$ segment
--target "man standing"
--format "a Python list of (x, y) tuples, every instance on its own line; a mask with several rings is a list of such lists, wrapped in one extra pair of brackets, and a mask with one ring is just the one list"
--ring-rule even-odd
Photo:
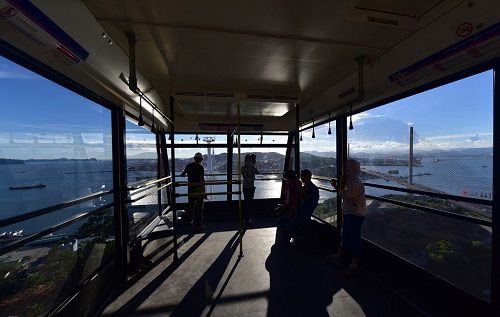
[(185, 177), (187, 173), (188, 179), (188, 183), (193, 183), (193, 185), (188, 185), (188, 194), (194, 194), (188, 196), (188, 209), (187, 220), (189, 221), (188, 226), (190, 229), (194, 223), (195, 230), (201, 230), (205, 228), (203, 224), (203, 199), (206, 198), (205, 191), (204, 167), (200, 164), (203, 160), (203, 155), (199, 152), (194, 155), (194, 162), (187, 164), (180, 176)]
[(243, 223), (246, 225), (251, 226), (255, 223), (252, 222), (253, 205), (255, 190), (254, 182), (255, 180), (255, 175), (260, 173), (256, 165), (256, 155), (250, 153), (245, 156), (245, 164), (241, 167), (241, 172), (243, 179), (244, 208), (243, 209), (244, 213), (243, 218)]

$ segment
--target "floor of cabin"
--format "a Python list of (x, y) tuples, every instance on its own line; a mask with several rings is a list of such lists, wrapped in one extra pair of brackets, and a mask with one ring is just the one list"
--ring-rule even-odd
[[(344, 268), (336, 267), (326, 261), (324, 257), (335, 249), (334, 243), (306, 238), (300, 246), (294, 247), (277, 231), (275, 215), (271, 212), (255, 217), (255, 227), (244, 231), (242, 246), (238, 232), (238, 217), (205, 216), (206, 229), (199, 233), (181, 232), (178, 241), (178, 260), (173, 262), (173, 242), (171, 238), (160, 240), (151, 244), (147, 250), (152, 261), (149, 267), (130, 279), (126, 286), (105, 309), (101, 316), (176, 316), (180, 317), (199, 316), (253, 316), (407, 316), (424, 316), (421, 312), (397, 296), (366, 272), (356, 276), (345, 275)], [(321, 235), (321, 230), (334, 227), (322, 224), (311, 231)]]

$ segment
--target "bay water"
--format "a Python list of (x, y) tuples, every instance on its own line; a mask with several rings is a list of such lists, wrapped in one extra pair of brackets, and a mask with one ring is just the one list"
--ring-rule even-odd
[[(32, 162), (24, 164), (0, 165), (0, 220), (21, 214), (58, 204), (112, 188), (113, 182), (112, 161), (71, 161)], [(413, 167), (413, 182), (451, 194), (478, 198), (491, 199), (493, 175), (492, 170), (493, 159), (489, 158), (465, 158), (458, 160), (442, 161), (422, 160), (422, 166)], [(99, 205), (112, 201), (112, 197), (103, 197), (61, 210), (32, 220), (1, 228), (0, 233), (23, 229), (25, 234), (33, 233), (77, 214), (93, 209)], [(256, 189), (255, 199), (280, 197), (282, 181), (280, 175), (258, 175), (258, 179), (255, 183)], [(363, 166), (362, 168), (387, 174), (390, 170), (398, 170), (398, 174), (392, 176), (408, 177), (408, 166)], [(155, 175), (149, 171), (136, 170), (128, 173), (130, 182), (136, 181), (137, 175)], [(399, 183), (380, 179), (371, 179), (367, 182), (400, 187), (405, 187)], [(152, 205), (158, 202), (155, 194), (133, 204), (140, 205)], [(227, 192), (227, 185), (207, 185), (207, 192)], [(41, 182), (47, 187), (12, 191), (11, 186), (31, 186)], [(335, 197), (336, 193), (320, 190), (320, 202)], [(380, 195), (387, 191), (367, 186), (366, 190), (367, 194)], [(226, 195), (209, 195), (209, 201), (226, 199)], [(329, 182), (313, 181), (318, 185), (331, 188)], [(179, 187), (175, 190), (181, 194), (186, 193), (187, 187)], [(207, 176), (207, 180), (226, 179), (219, 176), (213, 177)], [(188, 201), (186, 197), (179, 197), (178, 202)], [(232, 185), (234, 193), (238, 190), (238, 185)], [(187, 180), (178, 176), (177, 181)], [(233, 195), (233, 199), (238, 199), (238, 195)], [(322, 175), (330, 178), (334, 175)]]

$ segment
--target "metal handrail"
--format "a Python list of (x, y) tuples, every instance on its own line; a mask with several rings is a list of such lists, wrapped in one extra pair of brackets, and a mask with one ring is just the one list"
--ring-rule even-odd
[(172, 185), (172, 182), (170, 182), (166, 184), (146, 192), (145, 194), (133, 199), (129, 199), (125, 201), (128, 203), (131, 203), (136, 202), (148, 196), (152, 195), (157, 192), (167, 187)]
[(369, 195), (365, 195), (366, 197), (386, 202), (397, 205), (435, 214), (447, 217), (481, 225), (492, 227), (492, 223), (493, 222), (477, 218), (449, 212), (413, 204), (385, 198)]
[(217, 192), (199, 193), (192, 193), (182, 194), (176, 193), (176, 197), (186, 196), (191, 197), (203, 197), (209, 195), (226, 195), (231, 194), (235, 195), (237, 194), (241, 194), (240, 190), (236, 192)]
[(220, 180), (222, 181), (210, 181), (194, 183), (184, 182), (176, 182), (175, 186), (177, 187), (182, 186), (194, 186), (213, 185), (219, 185), (231, 183), (232, 184), (238, 184), (241, 182), (236, 180), (230, 181), (226, 181)]
[[(313, 179), (324, 181), (328, 181), (329, 182), (332, 178), (326, 177), (320, 176), (312, 176), (312, 180)], [(334, 179), (335, 179), (337, 178), (333, 178)]]
[[(127, 186), (127, 189), (131, 190), (135, 190), (143, 188), (148, 187), (155, 184), (160, 182), (165, 181), (170, 178), (171, 178), (171, 176), (167, 176), (162, 178), (153, 180), (139, 185), (140, 186), (131, 186), (133, 185)], [(140, 181), (138, 182), (130, 183), (132, 184), (141, 183)]]
[(49, 234), (59, 230), (79, 221), (86, 218), (104, 211), (106, 209), (112, 207), (114, 203), (109, 203), (109, 204), (101, 206), (94, 210), (89, 212), (77, 215), (54, 226), (45, 229), (34, 234), (28, 236), (24, 236), (18, 240), (15, 241), (0, 247), (0, 255), (3, 255), (7, 253), (11, 252), (29, 243), (37, 240)]
[(439, 198), (449, 199), (458, 201), (462, 201), (471, 203), (475, 203), (485, 205), (492, 206), (492, 201), (478, 199), (474, 198), (457, 196), (444, 193), (437, 193), (412, 189), (392, 187), (390, 186), (375, 184), (364, 182), (365, 187), (366, 186), (384, 189), (395, 191), (399, 191), (408, 193), (417, 194), (434, 197)]
[(317, 188), (325, 191), (332, 192), (336, 192), (338, 191), (332, 188), (329, 188), (321, 186), (317, 186)]
[(7, 219), (0, 220), (0, 227), (11, 225), (19, 222), (28, 220), (62, 209), (72, 206), (94, 199), (111, 194), (115, 191), (112, 189), (107, 191), (101, 191), (97, 193), (87, 196), (72, 200), (59, 204), (48, 207), (30, 212), (11, 217)]

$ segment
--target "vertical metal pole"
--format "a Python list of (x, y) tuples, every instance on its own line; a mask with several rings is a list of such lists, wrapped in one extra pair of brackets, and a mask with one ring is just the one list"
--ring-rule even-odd
[[(158, 179), (162, 178), (161, 169), (162, 158), (161, 155), (161, 146), (160, 135), (160, 131), (156, 132), (155, 131), (155, 135), (157, 154), (157, 179)], [(157, 189), (158, 187), (157, 194), (158, 215), (160, 218), (162, 215), (163, 208), (162, 203), (161, 190), (158, 189), (162, 186), (161, 182), (157, 182)]]
[[(167, 150), (168, 147), (166, 139), (166, 132), (163, 128), (160, 135), (161, 147), (161, 152), (162, 166), (161, 166), (163, 173), (162, 177), (166, 177), (170, 176), (170, 179), (165, 180), (165, 184), (171, 183), (171, 184), (172, 185), (166, 187), (166, 204), (171, 204), (172, 190), (173, 185), (171, 182), (172, 181), (171, 176), (170, 169), (170, 165), (168, 159), (169, 158)], [(174, 231), (175, 233), (175, 229), (174, 227)]]
[(115, 229), (116, 255), (119, 282), (124, 283), (127, 281), (129, 258), (129, 250), (128, 245), (129, 239), (128, 216), (127, 195), (127, 172), (125, 146), (126, 139), (125, 116), (122, 109), (116, 109), (111, 112), (112, 118), (112, 136), (113, 168), (113, 179), (114, 213)]
[[(295, 131), (293, 131), (288, 133), (287, 146), (283, 171), (285, 173), (292, 168), (292, 164), (291, 160), (293, 156), (297, 160), (295, 153), (295, 146), (298, 144), (295, 144), (295, 138), (296, 134)], [(282, 179), (282, 183), (280, 195), (280, 199), (283, 200), (284, 198), (285, 190), (285, 186), (286, 182)], [(281, 178), (285, 177), (282, 173)], [(296, 125), (296, 126), (298, 130), (298, 125)], [(295, 164), (295, 160), (293, 163)]]
[[(227, 158), (227, 167), (226, 171), (228, 183), (227, 186), (227, 192), (229, 193), (233, 191), (233, 186), (232, 182), (233, 178), (232, 176), (233, 168), (233, 131), (228, 131), (227, 136), (227, 151), (228, 149)], [(232, 201), (232, 194), (227, 194), (227, 201), (230, 202)]]
[[(337, 119), (336, 130), (336, 143), (337, 157), (336, 162), (337, 168), (336, 170), (337, 174), (336, 176), (338, 181), (340, 181), (343, 171), (344, 167), (344, 163), (347, 159), (348, 146), (347, 143), (347, 116), (342, 116)], [(340, 237), (340, 230), (342, 226), (343, 217), (341, 205), (341, 200), (337, 195), (337, 226), (339, 235)]]
[(176, 194), (176, 188), (175, 157), (174, 124), (175, 124), (174, 109), (174, 99), (171, 95), (169, 99), (170, 105), (170, 117), (171, 121), (170, 134), (169, 140), (170, 138), (171, 158), (171, 179), (172, 183), (171, 190), (172, 188), (171, 194), (172, 192), (171, 198), (173, 217), (173, 223), (174, 229), (173, 233), (174, 247), (174, 262), (178, 261), (178, 254), (177, 249), (178, 251), (177, 234), (177, 217)]
[(410, 131), (409, 150), (409, 175), (408, 181), (409, 179), (409, 184), (412, 184), (413, 168), (413, 127), (410, 127)]
[(136, 75), (135, 54), (135, 45), (138, 40), (135, 34), (136, 33), (126, 33), (129, 45), (129, 76), (129, 89), (134, 92), (138, 91), (137, 90), (137, 79)]
[(289, 132), (287, 139), (287, 146), (286, 150), (285, 157), (283, 172), (284, 172), (288, 171), (291, 167), (292, 159), (295, 155), (295, 131), (291, 131), (293, 132)]
[(493, 98), (493, 178), (492, 225), (492, 251), (491, 274), (491, 293), (492, 311), (500, 311), (500, 214), (498, 213), (500, 210), (500, 184), (498, 183), (500, 179), (500, 136), (496, 136), (496, 132), (500, 126), (500, 115), (495, 115), (500, 112), (496, 110), (500, 109), (500, 86), (498, 80), (498, 75), (500, 72), (500, 66), (494, 67), (493, 87), (494, 85)]
[[(296, 172), (299, 176), (300, 174), (300, 160), (299, 135), (299, 126), (300, 114), (299, 109), (300, 111), (300, 107), (298, 104), (296, 107), (296, 125), (295, 140), (296, 144), (295, 150), (296, 162), (295, 164), (296, 168)], [(299, 206), (298, 213), (298, 237), (293, 237), (294, 239), (298, 238), (299, 246), (301, 245), (302, 236), (301, 223), (301, 217), (302, 217), (300, 208)]]
[(240, 252), (239, 256), (243, 258), (243, 246), (242, 221), (242, 203), (241, 196), (242, 192), (241, 175), (241, 148), (240, 115), (240, 104), (238, 100), (237, 105), (237, 116), (238, 142), (238, 178), (239, 206), (239, 227), (240, 235), (239, 233), (240, 247)]
[(300, 119), (300, 106), (298, 103), (295, 108), (296, 109), (295, 114), (296, 112), (296, 125), (295, 146), (295, 171), (300, 174), (300, 133), (299, 129)]

